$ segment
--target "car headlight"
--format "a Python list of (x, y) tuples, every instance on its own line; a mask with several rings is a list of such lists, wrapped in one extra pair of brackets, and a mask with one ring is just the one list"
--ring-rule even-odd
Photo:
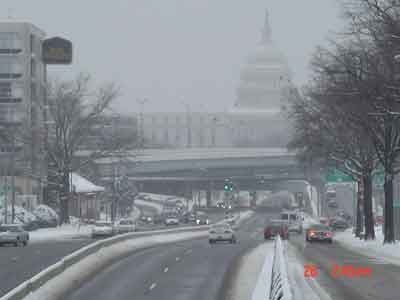
[(200, 220), (196, 220), (196, 224), (199, 224), (200, 222)]

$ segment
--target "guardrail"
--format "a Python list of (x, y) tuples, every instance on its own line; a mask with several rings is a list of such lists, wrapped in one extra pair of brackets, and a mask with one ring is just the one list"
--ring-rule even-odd
[(278, 235), (276, 238), (275, 243), (272, 270), (271, 282), (269, 298), (271, 300), (293, 300), (293, 296), (290, 287), (287, 272), (287, 266), (284, 249), (280, 236)]
[(21, 300), (29, 294), (35, 291), (51, 279), (64, 271), (64, 270), (78, 262), (84, 258), (98, 251), (102, 248), (118, 242), (124, 241), (132, 238), (152, 235), (174, 233), (185, 232), (192, 231), (190, 232), (208, 230), (209, 225), (200, 225), (202, 226), (180, 227), (182, 228), (160, 230), (145, 232), (137, 232), (124, 234), (98, 241), (80, 249), (65, 257), (55, 264), (50, 266), (33, 277), (20, 284), (20, 285), (10, 291), (5, 295), (0, 298), (0, 300)]

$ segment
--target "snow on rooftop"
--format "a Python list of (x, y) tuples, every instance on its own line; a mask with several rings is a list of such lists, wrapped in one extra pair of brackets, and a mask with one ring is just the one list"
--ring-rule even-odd
[(105, 190), (104, 188), (96, 185), (89, 181), (83, 177), (76, 173), (72, 173), (71, 180), (73, 189), (75, 189), (75, 192), (80, 193), (100, 192)]

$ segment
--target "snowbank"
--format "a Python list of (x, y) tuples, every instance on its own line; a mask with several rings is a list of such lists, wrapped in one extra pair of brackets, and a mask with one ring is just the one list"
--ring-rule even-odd
[(245, 300), (254, 299), (252, 300), (260, 299), (264, 300), (267, 299), (270, 283), (271, 273), (270, 275), (273, 253), (273, 243), (270, 242), (264, 243), (251, 250), (241, 258), (238, 264), (238, 268), (230, 285), (229, 295), (228, 299)]
[(400, 243), (392, 244), (387, 244), (383, 245), (384, 238), (381, 226), (375, 228), (376, 239), (368, 241), (361, 240), (355, 237), (352, 232), (352, 229), (349, 229), (343, 232), (340, 232), (335, 235), (335, 239), (343, 246), (349, 249), (360, 253), (366, 256), (373, 256), (387, 261), (393, 264), (400, 265)]
[[(270, 293), (271, 284), (272, 268), (274, 252), (274, 243), (265, 243), (254, 250), (253, 255), (255, 256), (259, 250), (263, 252), (263, 257), (264, 261), (258, 259), (257, 263), (262, 267), (261, 271), (258, 276), (255, 287), (251, 296), (251, 300), (260, 300), (269, 299)], [(257, 262), (254, 256), (254, 260), (253, 264)], [(254, 264), (253, 269), (257, 267)], [(249, 297), (246, 299), (250, 299)]]
[(51, 240), (61, 240), (72, 239), (85, 238), (89, 238), (91, 234), (91, 230), (92, 226), (90, 225), (81, 225), (81, 226), (69, 224), (66, 224), (59, 227), (53, 228), (45, 228), (36, 230), (29, 233), (30, 237), (30, 242), (43, 242)]
[(42, 219), (47, 220), (54, 219), (58, 220), (59, 218), (58, 214), (50, 207), (46, 205), (42, 204), (41, 204), (34, 209), (33, 214)]

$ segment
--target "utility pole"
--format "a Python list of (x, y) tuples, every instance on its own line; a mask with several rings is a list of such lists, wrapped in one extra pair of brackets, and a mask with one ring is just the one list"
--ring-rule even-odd
[(15, 134), (13, 131), (12, 136), (12, 148), (11, 167), (12, 174), (11, 181), (12, 190), (11, 209), (11, 223), (14, 224), (15, 218), (15, 150), (16, 152), (15, 145)]

